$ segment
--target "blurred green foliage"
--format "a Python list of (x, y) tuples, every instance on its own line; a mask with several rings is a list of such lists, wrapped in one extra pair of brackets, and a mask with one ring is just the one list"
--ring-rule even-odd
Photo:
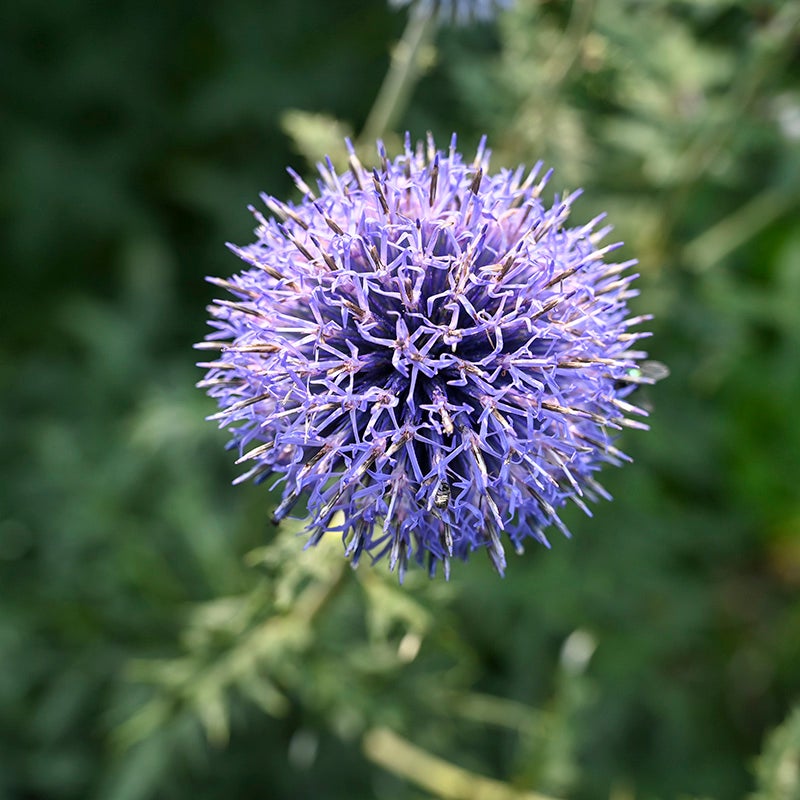
[(512, 560), (505, 581), (479, 560), (456, 566), (449, 585), (413, 574), (401, 590), (382, 567), (351, 572), (334, 546), (305, 553), (292, 528), (276, 531), (267, 521), (274, 498), (265, 487), (230, 487), (235, 472), (221, 434), (202, 418), (214, 410), (198, 390), (191, 343), (204, 335), (205, 275), (227, 275), (239, 267), (222, 242), (248, 242), (253, 224), (245, 208), (261, 191), (289, 194), (285, 164), (307, 168), (342, 131), (360, 131), (405, 20), (379, 2), (92, 3), (87, 0), (24, 0), (3, 10), (0, 224), (4, 246), (0, 540), (0, 800), (409, 797), (456, 796), (460, 786), (522, 798), (535, 791), (571, 798), (800, 797), (797, 712), (788, 716), (800, 690), (800, 386), (800, 3), (763, 0), (521, 0), (493, 26), (441, 30), (401, 126), (419, 138), (428, 128), (444, 141), (455, 128), (466, 151), (488, 132), (496, 167), (544, 159), (557, 169), (552, 188), (586, 186), (575, 219), (605, 210), (642, 268), (640, 311), (657, 313), (650, 353), (671, 367), (672, 377), (651, 391), (653, 431), (623, 438), (636, 463), (604, 478), (616, 501), (597, 507), (592, 521), (567, 512), (575, 538)]

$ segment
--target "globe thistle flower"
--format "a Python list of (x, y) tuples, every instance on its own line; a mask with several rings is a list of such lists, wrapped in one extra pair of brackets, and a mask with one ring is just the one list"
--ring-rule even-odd
[(413, 5), (418, 12), (428, 16), (436, 15), (441, 22), (447, 23), (453, 21), (459, 24), (466, 24), (472, 20), (487, 21), (491, 20), (499, 8), (509, 8), (514, 0), (389, 0), (390, 6), (399, 7)]
[(647, 334), (631, 330), (648, 317), (630, 317), (625, 302), (633, 296), (631, 262), (609, 262), (607, 258), (620, 244), (600, 245), (611, 227), (598, 227), (603, 216), (577, 227), (565, 227), (577, 191), (546, 206), (541, 197), (551, 172), (503, 169), (491, 175), (484, 138), (470, 163), (457, 152), (455, 135), (447, 152), (437, 151), (431, 138), (391, 161), (379, 143), (380, 169), (364, 169), (350, 145), (350, 170), (338, 175), (329, 160), (320, 165), (316, 191), (290, 170), (304, 198), (296, 205), (262, 194), (272, 219), (251, 208), (258, 223), (255, 244), (229, 247), (248, 267), (230, 280), (208, 279), (234, 296), (210, 305), (212, 332), (198, 348), (221, 351), (201, 383), (222, 409), (212, 417), (230, 429), (240, 462), (251, 467), (237, 480), (275, 478), (283, 493), (273, 518), (279, 522), (304, 497), (309, 517), (309, 545), (335, 530), (354, 566), (364, 552), (377, 559), (387, 554), (402, 578), (410, 558), (449, 574), (450, 560), (483, 548), (502, 575), (507, 543), (519, 552), (528, 538), (548, 545), (544, 530), (553, 523), (568, 535), (557, 511), (568, 499), (589, 513), (584, 501), (608, 496), (594, 477), (603, 463), (627, 460), (612, 441), (622, 427), (647, 427), (625, 415), (646, 413), (624, 399), (646, 377), (637, 365), (646, 354), (631, 348)]

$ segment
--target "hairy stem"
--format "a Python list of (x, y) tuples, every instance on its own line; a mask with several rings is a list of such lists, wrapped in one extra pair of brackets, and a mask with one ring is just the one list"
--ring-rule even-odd
[(402, 37), (392, 52), (389, 69), (370, 112), (359, 138), (359, 145), (372, 144), (391, 130), (406, 107), (415, 84), (424, 70), (424, 54), (433, 34), (432, 10), (423, 10), (420, 4), (416, 4), (411, 9), (407, 26)]

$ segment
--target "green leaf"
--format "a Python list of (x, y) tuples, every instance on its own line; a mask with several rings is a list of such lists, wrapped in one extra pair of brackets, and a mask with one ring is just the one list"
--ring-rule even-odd
[(769, 735), (763, 752), (756, 762), (756, 772), (758, 789), (752, 800), (800, 800), (800, 707), (797, 707), (783, 724), (782, 724)]
[(330, 157), (334, 165), (339, 169), (347, 164), (348, 155), (344, 140), (353, 136), (353, 132), (350, 126), (326, 114), (314, 113), (292, 108), (282, 114), (280, 120), (282, 128), (291, 139), (295, 148), (310, 164), (314, 164), (326, 156)]

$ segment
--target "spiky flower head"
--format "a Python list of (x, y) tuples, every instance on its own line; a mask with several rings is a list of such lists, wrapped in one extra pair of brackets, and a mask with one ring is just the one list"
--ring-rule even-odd
[(578, 227), (565, 227), (577, 191), (546, 206), (541, 197), (550, 173), (541, 174), (541, 165), (489, 174), (489, 155), (483, 140), (472, 162), (462, 160), (454, 136), (448, 152), (437, 151), (431, 138), (391, 161), (379, 143), (380, 168), (366, 171), (350, 146), (350, 170), (340, 175), (327, 160), (315, 191), (290, 170), (304, 198), (296, 206), (262, 194), (272, 219), (253, 210), (258, 223), (255, 244), (231, 248), (249, 267), (229, 280), (210, 279), (235, 297), (209, 306), (214, 330), (198, 348), (221, 351), (201, 383), (222, 408), (214, 417), (231, 430), (241, 461), (251, 467), (239, 480), (275, 476), (284, 494), (273, 517), (283, 519), (301, 497), (306, 499), (311, 545), (331, 530), (339, 532), (354, 566), (364, 551), (376, 559), (388, 553), (391, 567), (399, 566), (401, 580), (410, 556), (434, 573), (440, 561), (447, 575), (451, 559), (485, 548), (499, 573), (505, 566), (504, 543), (520, 551), (529, 537), (547, 545), (544, 529), (553, 523), (565, 531), (557, 511), (569, 499), (588, 512), (583, 500), (606, 495), (593, 476), (602, 464), (626, 458), (611, 442), (620, 427), (647, 427), (624, 415), (645, 413), (623, 399), (634, 387), (637, 363), (645, 355), (631, 348), (646, 334), (631, 330), (646, 317), (630, 317), (625, 302), (635, 294), (628, 269), (634, 262), (613, 263), (605, 259), (619, 244), (600, 246), (610, 227), (597, 228), (602, 216)]
[(492, 19), (500, 8), (508, 8), (513, 4), (513, 0), (389, 0), (390, 6), (397, 7), (412, 5), (415, 12), (430, 16), (435, 16), (443, 23), (455, 22), (459, 24), (465, 24), (473, 20), (488, 21)]

